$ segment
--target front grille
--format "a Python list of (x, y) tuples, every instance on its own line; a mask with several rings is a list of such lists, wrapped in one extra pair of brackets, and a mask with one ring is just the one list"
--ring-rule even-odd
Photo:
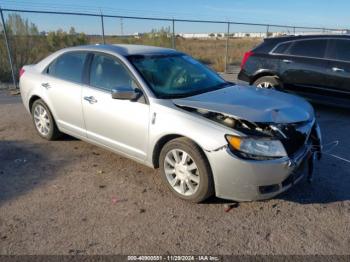
[(305, 143), (306, 137), (306, 135), (300, 134), (296, 134), (295, 136), (285, 139), (284, 139), (281, 141), (283, 144), (289, 156), (293, 155), (302, 148), (302, 147)]
[(310, 122), (306, 122), (302, 123), (296, 124), (283, 125), (279, 126), (280, 130), (286, 135), (286, 138), (282, 138), (281, 141), (283, 144), (285, 148), (288, 155), (291, 156), (295, 154), (297, 152), (305, 145), (307, 137), (308, 137), (310, 132), (311, 132), (312, 127)]

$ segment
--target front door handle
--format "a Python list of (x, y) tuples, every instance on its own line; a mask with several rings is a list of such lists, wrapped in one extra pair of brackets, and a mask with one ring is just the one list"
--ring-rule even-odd
[(85, 96), (84, 99), (85, 100), (89, 102), (91, 104), (97, 103), (98, 101), (92, 96)]
[(333, 72), (344, 72), (345, 70), (340, 68), (334, 67), (332, 69)]
[(46, 88), (47, 89), (51, 88), (50, 84), (46, 82), (47, 83), (42, 83), (41, 86)]
[(285, 63), (289, 64), (293, 62), (293, 61), (286, 59), (281, 60)]

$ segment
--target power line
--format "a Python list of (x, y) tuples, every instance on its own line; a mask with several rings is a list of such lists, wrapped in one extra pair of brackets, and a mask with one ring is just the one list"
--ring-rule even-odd
[(21, 5), (27, 8), (39, 8), (37, 7), (48, 9), (55, 9), (60, 8), (71, 11), (81, 10), (88, 11), (95, 11), (100, 9), (106, 13), (110, 12), (119, 13), (121, 12), (125, 14), (133, 14), (144, 15), (145, 13), (153, 15), (165, 16), (163, 15), (174, 16), (174, 15), (181, 16), (185, 15), (190, 16), (194, 15), (190, 13), (171, 12), (152, 10), (148, 10), (126, 9), (118, 8), (118, 9), (111, 7), (106, 7), (87, 5), (83, 5), (61, 4), (56, 4), (45, 2), (37, 3), (29, 1), (16, 1), (16, 5), (12, 2), (14, 1), (4, 0), (2, 2), (6, 4), (2, 7), (16, 6), (14, 7), (18, 9)]
[[(133, 19), (154, 21), (173, 22), (171, 21), (181, 22), (200, 23), (223, 24), (227, 24), (227, 23), (239, 25), (250, 26), (266, 26), (271, 27), (284, 28), (313, 29), (318, 30), (327, 29), (322, 27), (295, 26), (287, 25), (281, 25), (261, 23), (238, 22), (234, 21), (206, 20), (190, 19), (176, 18), (154, 17), (146, 16), (127, 15), (109, 14), (103, 13), (104, 18), (116, 18)], [(82, 12), (82, 10), (72, 12), (70, 11), (57, 11), (57, 7), (54, 11), (42, 9), (40, 10), (31, 9), (33, 10), (25, 9), (20, 9), (16, 8), (12, 9), (8, 8), (3, 8), (2, 7), (3, 11), (28, 13), (37, 14), (47, 14), (70, 15), (89, 16), (91, 17), (96, 16), (100, 17), (102, 13), (98, 14), (95, 12)], [(327, 28), (328, 30), (333, 30), (337, 31), (342, 30), (347, 30), (345, 29), (339, 29), (341, 28), (333, 29)]]
[[(178, 12), (174, 12), (154, 10), (145, 10), (131, 9), (117, 8), (102, 6), (87, 5), (67, 4), (63, 3), (57, 4), (50, 2), (43, 2), (37, 3), (32, 1), (20, 0), (15, 2), (11, 0), (1, 0), (3, 8), (16, 9), (20, 9), (22, 5), (24, 8), (39, 9), (46, 11), (52, 11), (63, 10), (69, 12), (87, 12), (91, 13), (101, 9), (104, 15), (113, 15), (117, 14), (121, 16), (144, 16), (145, 12), (149, 16), (153, 16), (154, 18), (169, 17), (176, 17), (180, 19), (192, 19), (194, 13)], [(199, 15), (196, 19), (210, 20), (214, 20), (218, 17), (204, 15)], [(324, 26), (314, 26), (322, 28)], [(229, 20), (235, 20), (233, 19), (226, 19)], [(304, 27), (302, 26), (296, 26), (299, 27)]]

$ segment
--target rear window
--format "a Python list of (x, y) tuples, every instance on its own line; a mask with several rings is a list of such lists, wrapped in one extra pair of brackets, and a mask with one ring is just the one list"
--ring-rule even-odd
[(300, 41), (294, 41), (289, 49), (287, 53), (293, 55), (309, 57), (322, 58), (324, 57), (326, 48), (327, 46), (327, 40), (302, 40)]
[(333, 59), (337, 60), (348, 61), (350, 62), (350, 41), (348, 40), (342, 40), (338, 39), (340, 40), (331, 40), (332, 42), (332, 46), (330, 54), (330, 58)]
[(47, 74), (51, 75), (58, 78), (69, 81), (80, 83), (82, 82), (82, 77), (84, 65), (87, 54), (80, 52), (72, 52), (70, 53), (66, 53), (60, 56), (52, 63), (50, 65), (47, 69)]

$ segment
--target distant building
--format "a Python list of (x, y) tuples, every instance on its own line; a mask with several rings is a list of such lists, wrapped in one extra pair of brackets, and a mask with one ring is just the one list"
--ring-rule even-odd
[[(258, 38), (275, 37), (291, 35), (307, 35), (328, 34), (350, 34), (350, 30), (328, 31), (319, 30), (317, 31), (310, 31), (300, 32), (292, 30), (293, 31), (277, 32), (234, 32), (230, 33), (230, 38)], [(175, 37), (181, 37), (187, 39), (225, 39), (227, 35), (226, 33), (177, 33)], [(161, 35), (157, 32), (155, 33), (147, 33), (149, 34), (135, 32), (132, 36), (135, 38), (139, 38), (147, 34), (150, 37), (156, 37)], [(169, 39), (172, 35), (169, 33), (166, 34)]]
[(225, 33), (179, 33), (178, 36), (185, 38), (192, 39), (190, 38), (202, 39), (217, 38), (221, 38), (225, 37)]
[[(200, 39), (211, 39), (213, 38), (218, 39), (222, 39), (226, 38), (226, 33), (179, 33), (178, 36), (189, 39), (195, 39), (193, 38)], [(233, 38), (237, 38), (250, 37), (254, 38), (255, 37), (261, 38), (266, 37), (266, 33), (258, 32), (238, 32), (234, 33), (230, 33), (230, 37)]]
[(132, 36), (137, 39), (141, 38), (143, 34), (138, 32), (135, 32)]
[(258, 38), (265, 38), (266, 36), (266, 32), (238, 32), (230, 34), (231, 37), (236, 37), (241, 38), (245, 37)]

